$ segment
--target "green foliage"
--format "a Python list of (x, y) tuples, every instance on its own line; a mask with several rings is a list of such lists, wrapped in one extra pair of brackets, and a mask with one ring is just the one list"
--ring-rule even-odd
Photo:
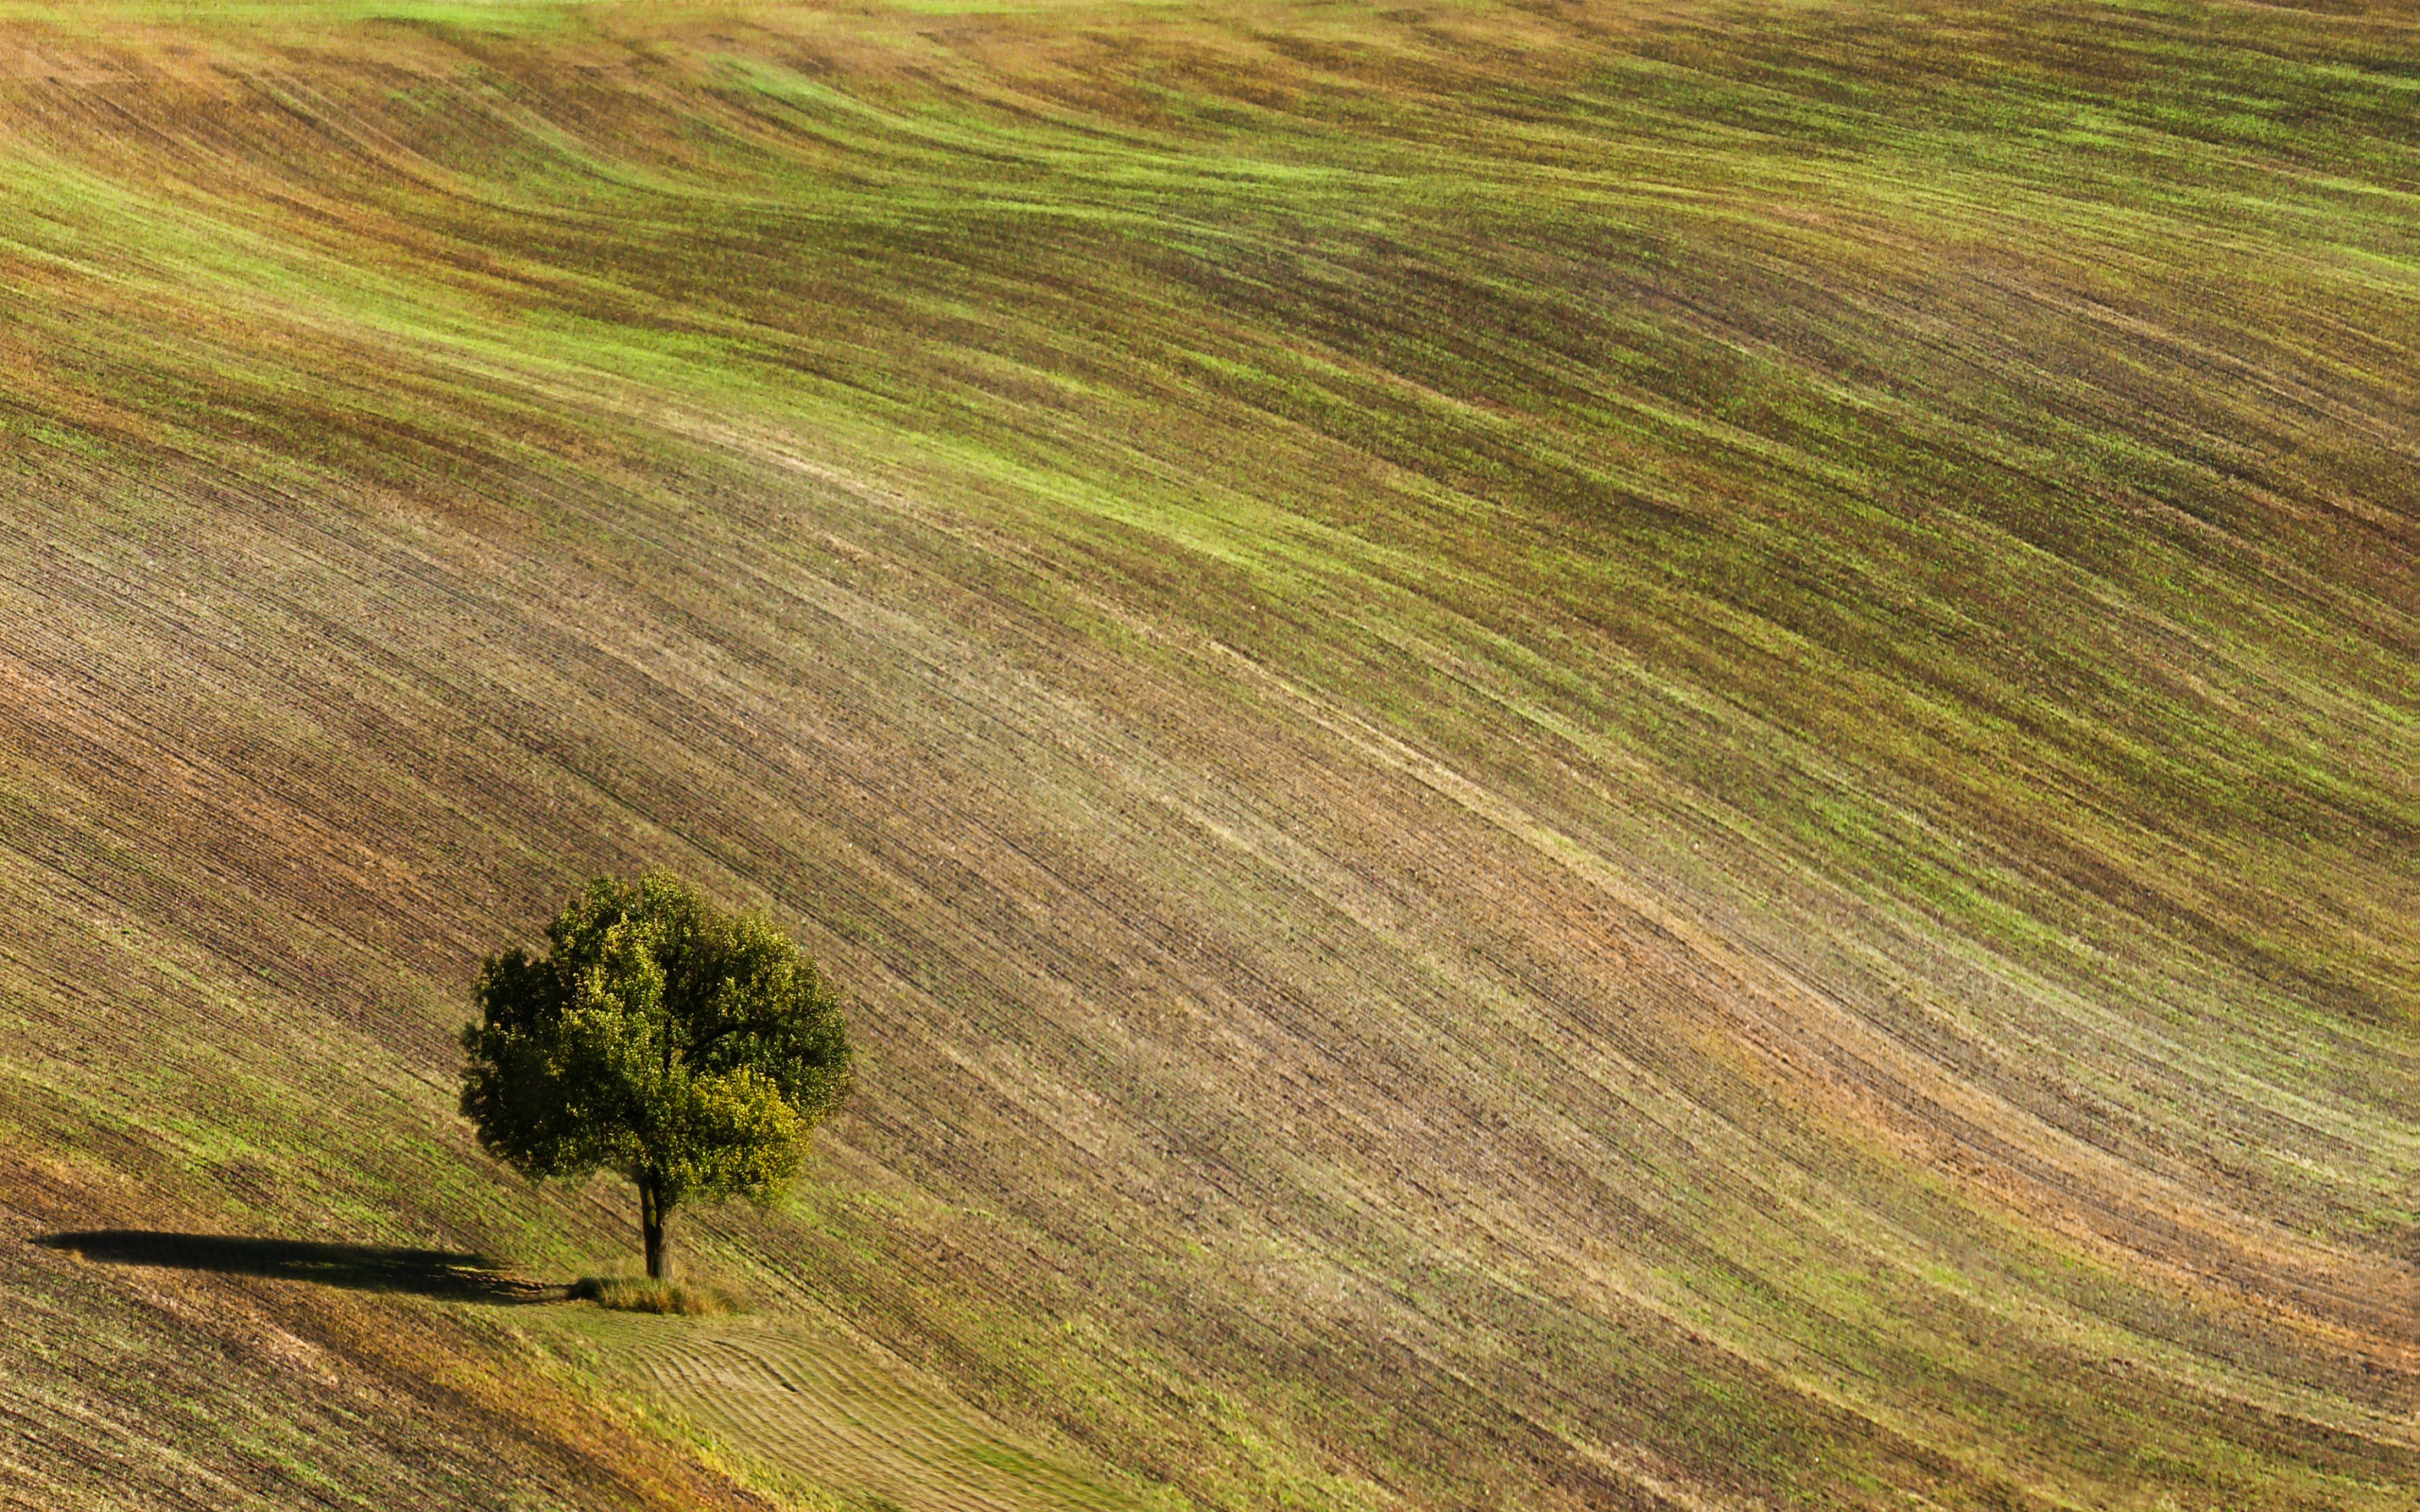
[(640, 1189), (650, 1275), (660, 1275), (663, 1219), (687, 1197), (769, 1199), (797, 1172), (809, 1133), (847, 1093), (853, 1063), (838, 998), (814, 967), (761, 915), (723, 911), (676, 876), (657, 870), (628, 885), (604, 877), (592, 882), (549, 925), (543, 957), (517, 948), (487, 960), (474, 990), (482, 1019), (461, 1031), (467, 1057), (460, 1105), (486, 1148), (531, 1177), (578, 1179), (604, 1168), (626, 1174)]

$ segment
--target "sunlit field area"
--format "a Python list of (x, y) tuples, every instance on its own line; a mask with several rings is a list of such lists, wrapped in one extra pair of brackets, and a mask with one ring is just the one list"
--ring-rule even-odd
[[(2420, 8), (2386, 3), (1161, 3), (0, 2), (0, 1505), (33, 1507), (799, 1507), (832, 1512), (2411, 1508), (2420, 1451)], [(684, 1213), (681, 1256), (730, 1311), (655, 1316), (570, 1298), (637, 1244), (628, 1185), (535, 1186), (482, 1154), (455, 1104), (472, 976), (593, 875), (664, 865), (770, 917), (847, 988), (858, 1085), (786, 1200)]]

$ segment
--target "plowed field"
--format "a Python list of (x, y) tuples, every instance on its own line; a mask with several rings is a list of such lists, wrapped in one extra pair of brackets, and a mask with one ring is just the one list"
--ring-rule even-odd
[[(2420, 1474), (2420, 15), (2405, 5), (1534, 6), (253, 4), (0, 4), (0, 1496), (30, 1506), (814, 1504), (869, 1507), (2408, 1509)], [(786, 1204), (683, 1215), (688, 1255), (758, 1298), (740, 1320), (610, 1318), (521, 1299), (636, 1246), (627, 1191), (533, 1189), (480, 1156), (452, 1107), (469, 977), (591, 873), (663, 863), (773, 915), (853, 992), (863, 1085)], [(301, 1248), (58, 1238), (105, 1230), (273, 1239)]]
[(851, 1498), (919, 1512), (1020, 1512), (1028, 1508), (1069, 1508), (1091, 1512), (1130, 1512), (1148, 1503), (1054, 1462), (1002, 1428), (951, 1401), (946, 1387), (924, 1378), (899, 1359), (838, 1331), (791, 1318), (770, 1324), (758, 1317), (722, 1325), (635, 1318), (596, 1320), (550, 1316), (549, 1326), (578, 1325), (569, 1335), (556, 1334), (575, 1354), (584, 1348), (621, 1382), (685, 1415), (730, 1452), (752, 1456), (797, 1480)]

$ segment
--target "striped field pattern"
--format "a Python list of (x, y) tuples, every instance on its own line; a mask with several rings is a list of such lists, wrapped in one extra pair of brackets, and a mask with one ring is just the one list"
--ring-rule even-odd
[[(2410, 1509), (2420, 1445), (2420, 9), (2382, 3), (1304, 3), (0, 0), (0, 1504), (831, 1507)], [(479, 1155), (453, 1110), (457, 1028), (480, 955), (527, 937), (582, 877), (665, 863), (774, 917), (852, 990), (863, 1084), (786, 1204), (683, 1216), (692, 1262), (760, 1298), (739, 1320), (629, 1319), (412, 1286), (117, 1263), (25, 1240), (114, 1228), (507, 1255), (533, 1293), (635, 1245), (627, 1191), (532, 1189)]]

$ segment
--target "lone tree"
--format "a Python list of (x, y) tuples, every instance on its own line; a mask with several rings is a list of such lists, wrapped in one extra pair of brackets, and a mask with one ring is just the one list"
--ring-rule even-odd
[(462, 1029), (465, 1066), (460, 1104), (484, 1147), (533, 1177), (581, 1178), (603, 1167), (621, 1172), (638, 1186), (648, 1276), (662, 1280), (666, 1269), (666, 1220), (688, 1198), (769, 1200), (798, 1171), (811, 1129), (833, 1110), (851, 1086), (852, 1063), (838, 997), (807, 960), (761, 914), (726, 912), (678, 877), (659, 869), (628, 885), (604, 877), (590, 883), (548, 926), (543, 958), (517, 948), (485, 961), (474, 993), (483, 1018)]

